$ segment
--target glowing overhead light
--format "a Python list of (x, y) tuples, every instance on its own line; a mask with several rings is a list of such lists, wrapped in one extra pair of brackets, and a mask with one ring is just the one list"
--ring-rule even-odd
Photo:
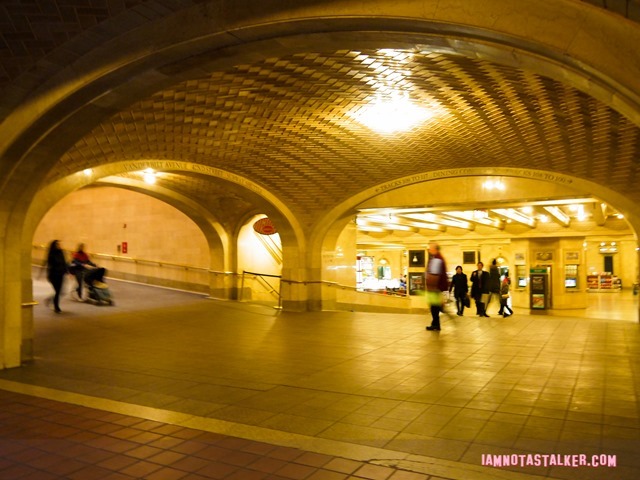
[(619, 213), (615, 216), (619, 219), (623, 219), (624, 217), (624, 215), (620, 213)]
[(616, 242), (610, 242), (607, 246), (606, 242), (600, 242), (599, 252), (604, 254), (609, 253), (616, 253), (618, 252), (618, 248)]
[(143, 171), (143, 178), (146, 184), (152, 185), (156, 183), (156, 173), (152, 168), (148, 168)]
[(433, 223), (428, 223), (417, 221), (408, 221), (404, 218), (400, 218), (393, 215), (388, 214), (386, 215), (370, 215), (359, 217), (355, 220), (359, 229), (361, 225), (374, 225), (385, 230), (407, 231), (416, 232), (421, 228), (435, 230), (444, 230), (443, 226)]
[(475, 223), (502, 229), (504, 228), (503, 222), (498, 219), (490, 219), (487, 210), (475, 210), (471, 211), (469, 210), (467, 211), (447, 211), (442, 213), (450, 217), (459, 218), (470, 221)]
[(568, 227), (570, 223), (570, 217), (564, 213), (559, 207), (555, 206), (545, 206), (544, 209), (554, 217), (555, 217), (557, 221), (561, 223), (563, 226)]
[(381, 227), (370, 225), (358, 225), (358, 227), (357, 227), (359, 231), (377, 233), (382, 233), (386, 231), (386, 230)]
[(485, 219), (488, 218), (488, 214), (487, 210), (483, 210), (475, 209), (477, 210), (473, 210), (473, 218), (477, 220), (481, 219)]
[(514, 221), (524, 224), (530, 227), (535, 227), (536, 222), (535, 219), (531, 218), (512, 208), (508, 208), (506, 209), (493, 209), (493, 212), (503, 216), (508, 219)]
[(393, 92), (386, 96), (378, 96), (368, 104), (360, 107), (349, 114), (354, 119), (371, 129), (380, 133), (387, 134), (409, 130), (432, 117), (434, 114), (432, 109), (427, 108), (417, 105), (410, 100), (407, 95)]
[(496, 190), (503, 191), (507, 188), (506, 187), (503, 181), (498, 179), (499, 180), (490, 179), (483, 182), (482, 187), (487, 190)]
[(83, 170), (83, 174), (86, 176), (91, 176), (93, 174), (93, 170), (90, 168), (88, 168)]
[(413, 227), (408, 225), (396, 224), (388, 223), (390, 224), (386, 224), (386, 229), (391, 230), (404, 231), (408, 231), (416, 233), (420, 230), (416, 227)]
[(474, 226), (469, 221), (445, 218), (441, 216), (437, 216), (431, 213), (426, 213), (424, 214), (410, 214), (404, 215), (404, 217), (419, 221), (425, 221), (462, 229), (473, 230)]

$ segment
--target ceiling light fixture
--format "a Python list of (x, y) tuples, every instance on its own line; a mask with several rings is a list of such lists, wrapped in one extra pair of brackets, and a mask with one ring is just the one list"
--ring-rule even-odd
[(470, 230), (474, 230), (475, 226), (469, 222), (464, 220), (450, 219), (435, 215), (431, 213), (427, 213), (423, 214), (408, 214), (402, 216), (404, 217), (419, 221), (425, 221), (435, 223), (452, 227), (456, 228), (460, 228)]
[(410, 130), (425, 121), (434, 116), (433, 110), (418, 105), (411, 101), (407, 95), (396, 92), (392, 92), (391, 94), (383, 96), (378, 96), (369, 103), (358, 108), (349, 114), (353, 118), (374, 131), (384, 134), (388, 134)]
[(562, 211), (559, 207), (555, 206), (544, 206), (544, 210), (551, 214), (560, 223), (565, 227), (568, 227), (570, 223), (570, 217)]
[(504, 229), (504, 224), (498, 219), (490, 219), (486, 210), (469, 210), (465, 211), (447, 211), (442, 213), (448, 216), (470, 221), (475, 223), (497, 228)]
[(536, 223), (535, 219), (527, 216), (516, 210), (512, 208), (506, 209), (493, 209), (492, 211), (509, 219), (526, 225), (530, 227), (535, 227)]
[(373, 233), (382, 233), (386, 232), (386, 230), (380, 227), (374, 226), (362, 225), (361, 227), (360, 224), (357, 228), (359, 231)]
[(487, 190), (494, 190), (505, 191), (506, 187), (503, 181), (501, 180), (496, 180), (490, 179), (483, 182), (482, 187)]
[(150, 185), (152, 185), (156, 183), (156, 178), (157, 174), (156, 173), (153, 169), (149, 168), (148, 168), (143, 171), (143, 178), (144, 182)]

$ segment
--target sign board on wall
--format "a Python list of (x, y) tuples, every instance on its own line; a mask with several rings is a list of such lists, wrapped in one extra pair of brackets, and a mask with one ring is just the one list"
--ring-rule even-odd
[(264, 235), (272, 235), (278, 232), (270, 219), (265, 217), (257, 221), (253, 225), (253, 229), (258, 233)]

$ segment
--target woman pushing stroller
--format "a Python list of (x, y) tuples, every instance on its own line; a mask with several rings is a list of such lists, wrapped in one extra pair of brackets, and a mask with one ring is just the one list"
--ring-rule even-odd
[(106, 273), (106, 269), (98, 266), (90, 260), (89, 256), (85, 251), (85, 245), (81, 242), (78, 246), (77, 251), (73, 253), (71, 265), (78, 284), (76, 289), (79, 299), (82, 299), (83, 282), (85, 282), (89, 285), (100, 287), (104, 286), (104, 276)]

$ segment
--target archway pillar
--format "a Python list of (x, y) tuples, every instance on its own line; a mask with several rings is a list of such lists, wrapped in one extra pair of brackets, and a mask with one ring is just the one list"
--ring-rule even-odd
[(238, 233), (233, 234), (229, 234), (220, 245), (211, 248), (210, 256), (211, 260), (209, 279), (209, 294), (211, 298), (230, 300), (237, 300), (239, 297), (240, 277), (237, 273), (238, 257)]
[(211, 298), (228, 300), (238, 300), (238, 289), (239, 275), (229, 272), (220, 272), (212, 270), (209, 275), (209, 295)]
[(301, 259), (295, 247), (283, 248), (283, 258), (288, 259), (282, 269), (281, 287), (280, 292), (281, 296), (280, 303), (283, 310), (300, 312), (305, 311), (316, 311), (321, 310), (321, 299), (320, 276), (319, 269), (314, 269), (310, 265), (306, 265), (304, 258)]
[(2, 251), (0, 259), (0, 301), (2, 306), (0, 310), (0, 338), (1, 342), (0, 359), (0, 365), (1, 369), (18, 367), (24, 362), (33, 358), (33, 308), (30, 254), (25, 256), (25, 252), (21, 247), (19, 231), (11, 225), (21, 225), (22, 222), (9, 221), (6, 232), (7, 236), (0, 240), (0, 247)]
[(307, 282), (303, 281), (297, 281), (293, 280), (289, 277), (285, 278), (283, 274), (281, 295), (281, 306), (284, 311), (293, 311), (297, 312), (312, 311), (322, 311), (321, 285), (319, 280), (312, 280)]
[[(3, 292), (2, 301), (3, 305), (2, 314), (0, 321), (2, 329), (2, 368), (11, 368), (20, 366), (22, 362), (22, 346), (23, 340), (22, 335), (23, 313), (21, 305), (22, 283), (18, 275), (15, 279), (8, 279), (6, 273), (0, 283), (0, 288)], [(24, 319), (28, 323), (28, 317)]]

